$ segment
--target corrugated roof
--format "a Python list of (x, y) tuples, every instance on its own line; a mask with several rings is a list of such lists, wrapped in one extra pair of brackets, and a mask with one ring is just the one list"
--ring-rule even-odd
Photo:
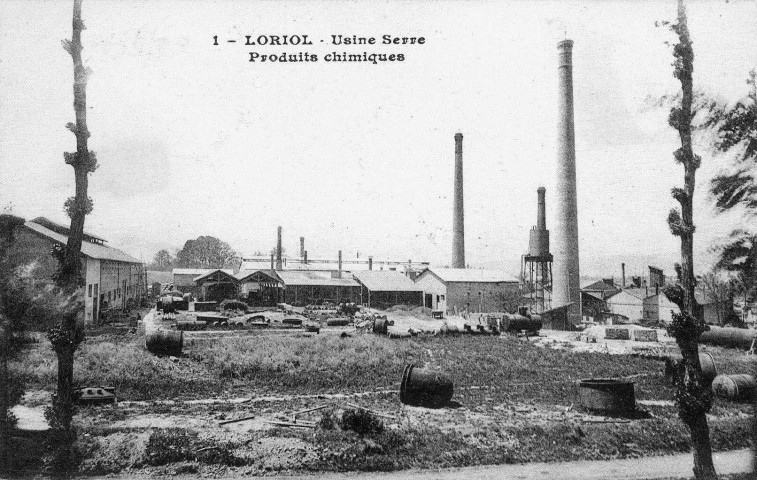
[(283, 270), (277, 270), (276, 273), (283, 283), (287, 286), (303, 285), (322, 286), (332, 286), (355, 287), (359, 286), (359, 283), (353, 279), (352, 275), (344, 272), (342, 278), (332, 278), (332, 271), (305, 271)]
[(173, 282), (172, 272), (168, 271), (153, 271), (147, 270), (147, 283), (150, 284), (157, 282), (163, 284), (168, 284)]
[(234, 276), (241, 281), (254, 274), (258, 272), (269, 278), (273, 281), (278, 282), (278, 278), (276, 276), (275, 271), (273, 274), (270, 269), (252, 269), (248, 270), (241, 270)]
[(371, 270), (369, 271), (359, 271), (353, 272), (353, 276), (369, 290), (374, 292), (383, 291), (389, 291), (412, 292), (423, 291), (414, 282), (401, 272), (384, 270)]
[[(95, 259), (117, 261), (128, 263), (142, 264), (141, 261), (117, 249), (103, 245), (91, 243), (83, 240), (81, 248), (81, 253), (86, 256)], [(26, 221), (25, 227), (59, 244), (66, 245), (68, 240), (68, 236), (60, 234), (31, 221)]]
[(512, 282), (519, 283), (518, 279), (504, 271), (497, 270), (475, 269), (451, 268), (434, 268), (427, 269), (445, 282), (485, 282), (489, 283)]
[[(194, 276), (203, 275), (207, 273), (216, 271), (217, 269), (188, 268), (175, 268), (171, 271), (173, 275), (190, 275)], [(225, 273), (233, 275), (233, 269), (220, 269)]]

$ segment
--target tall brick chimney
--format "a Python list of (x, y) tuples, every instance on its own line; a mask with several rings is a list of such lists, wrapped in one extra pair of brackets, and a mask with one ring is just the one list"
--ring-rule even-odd
[(464, 223), (464, 204), (463, 181), (463, 166), (462, 147), (463, 135), (457, 132), (454, 137), (455, 141), (455, 157), (453, 207), (453, 240), (451, 264), (451, 268), (465, 268)]
[(558, 43), (558, 83), (557, 168), (555, 198), (557, 213), (555, 220), (555, 232), (553, 274), (553, 306), (560, 306), (573, 303), (568, 312), (569, 320), (573, 323), (579, 323), (581, 319), (580, 304), (580, 285), (576, 179), (575, 139), (573, 101), (572, 54), (573, 40), (565, 40)]
[(277, 233), (277, 237), (276, 260), (276, 269), (281, 270), (283, 269), (282, 258), (282, 227), (278, 226)]

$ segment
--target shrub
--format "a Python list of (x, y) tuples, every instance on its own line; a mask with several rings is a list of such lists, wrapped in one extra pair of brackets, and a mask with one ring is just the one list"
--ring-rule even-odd
[(220, 307), (220, 311), (231, 310), (240, 310), (246, 312), (248, 311), (248, 305), (242, 301), (230, 299), (226, 299), (221, 302)]
[(362, 435), (373, 433), (380, 433), (384, 431), (384, 424), (377, 416), (363, 409), (353, 410), (349, 409), (344, 411), (341, 421), (341, 426), (343, 430), (350, 430)]

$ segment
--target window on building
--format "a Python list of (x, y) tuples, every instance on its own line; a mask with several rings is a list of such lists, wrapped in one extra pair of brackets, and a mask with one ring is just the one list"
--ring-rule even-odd
[(91, 298), (92, 296), (93, 290), (93, 286), (94, 285), (90, 284), (88, 286), (88, 297)]

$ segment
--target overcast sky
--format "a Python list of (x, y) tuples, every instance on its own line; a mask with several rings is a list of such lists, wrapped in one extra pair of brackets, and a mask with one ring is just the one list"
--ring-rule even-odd
[[(286, 250), (296, 253), (300, 236), (305, 236), (310, 258), (360, 255), (447, 264), (451, 255), (452, 189), (455, 131), (464, 133), (466, 256), (470, 265), (503, 268), (516, 274), (536, 217), (536, 188), (547, 187), (547, 226), (552, 228), (557, 84), (557, 41), (573, 38), (580, 250), (582, 274), (619, 274), (619, 262), (626, 258), (631, 274), (652, 262), (671, 272), (679, 247), (666, 226), (671, 187), (682, 183), (682, 168), (674, 163), (671, 152), (678, 147), (676, 132), (666, 125), (667, 111), (647, 109), (644, 100), (679, 89), (672, 74), (669, 31), (653, 23), (675, 18), (676, 1), (632, 2), (296, 2), (84, 0), (83, 62), (94, 71), (87, 88), (91, 150), (96, 150), (101, 167), (89, 178), (94, 207), (85, 227), (133, 255), (149, 260), (159, 247), (174, 249), (198, 235), (216, 235), (245, 255), (274, 246), (277, 225), (283, 226)], [(73, 192), (73, 172), (63, 161), (63, 152), (75, 150), (75, 137), (63, 126), (72, 119), (72, 61), (59, 42), (71, 35), (71, 1), (5, 1), (0, 6), (0, 207), (12, 204), (14, 213), (29, 218), (41, 215), (66, 222), (61, 205)], [(691, 2), (690, 27), (695, 49), (695, 84), (729, 100), (745, 96), (747, 72), (757, 64), (757, 1)], [(734, 226), (735, 218), (715, 218), (704, 185), (721, 164), (701, 150), (704, 160), (698, 184), (696, 251), (700, 271), (707, 266), (708, 248)], [(329, 45), (331, 34), (424, 36), (425, 45), (337, 47)], [(324, 54), (342, 51), (405, 54), (405, 61), (380, 64), (326, 63)], [(253, 47), (243, 45), (245, 34), (307, 34), (315, 45), (295, 47)], [(249, 63), (251, 50), (263, 54), (308, 52), (320, 56), (318, 63)]]

